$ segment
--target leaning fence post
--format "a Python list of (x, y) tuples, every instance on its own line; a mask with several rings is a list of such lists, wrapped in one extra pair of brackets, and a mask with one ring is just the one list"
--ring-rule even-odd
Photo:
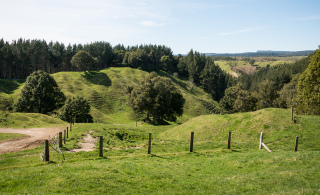
[(151, 154), (151, 143), (152, 133), (149, 133), (148, 147), (148, 154)]
[(296, 137), (295, 147), (294, 151), (296, 152), (298, 148), (298, 141), (299, 137), (297, 135)]
[(59, 132), (59, 148), (62, 147), (62, 132)]
[(259, 149), (263, 148), (262, 147), (263, 139), (263, 132), (261, 132), (260, 138), (260, 142)]
[(194, 136), (194, 132), (191, 132), (191, 136), (190, 145), (190, 152), (193, 152), (193, 146)]
[(230, 149), (231, 143), (231, 131), (229, 131), (228, 140), (228, 144), (227, 149)]
[(100, 136), (99, 150), (99, 157), (103, 157), (103, 136)]
[(64, 130), (64, 145), (66, 142), (66, 130)]
[(67, 139), (68, 137), (68, 126), (67, 128)]
[(49, 141), (47, 140), (45, 140), (45, 161), (49, 161)]

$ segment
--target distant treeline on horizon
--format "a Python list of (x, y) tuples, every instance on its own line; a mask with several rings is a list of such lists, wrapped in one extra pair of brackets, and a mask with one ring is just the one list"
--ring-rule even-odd
[(296, 51), (276, 51), (264, 50), (260, 50), (256, 52), (232, 53), (203, 53), (207, 56), (217, 56), (236, 57), (273, 57), (277, 57), (294, 56), (308, 56), (309, 54), (314, 52), (315, 50)]

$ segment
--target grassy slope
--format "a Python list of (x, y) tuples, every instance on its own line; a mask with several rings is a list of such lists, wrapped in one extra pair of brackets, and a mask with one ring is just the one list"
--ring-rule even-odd
[[(240, 61), (232, 61), (218, 60), (220, 61), (215, 61), (216, 66), (217, 65), (219, 65), (220, 68), (226, 72), (233, 75), (234, 74), (232, 70), (233, 67), (240, 66), (249, 65), (249, 63), (248, 62), (239, 60)], [(253, 64), (256, 65), (259, 67), (266, 67), (267, 65), (274, 66), (282, 64), (289, 64), (295, 62), (295, 60), (299, 59), (297, 55), (297, 58), (278, 58), (277, 60), (273, 60), (267, 61), (269, 60), (257, 61)], [(239, 75), (239, 73), (236, 74)]]
[[(92, 104), (98, 104), (92, 111), (95, 116), (101, 120), (107, 119), (115, 124), (76, 124), (72, 131), (63, 150), (75, 148), (81, 137), (90, 131), (93, 136), (104, 135), (104, 147), (109, 149), (104, 153), (107, 158), (98, 158), (98, 152), (65, 153), (65, 161), (57, 152), (51, 151), (49, 163), (40, 163), (39, 155), (41, 147), (16, 153), (0, 155), (0, 194), (13, 193), (17, 194), (26, 193), (37, 193), (118, 194), (122, 193), (133, 194), (233, 194), (245, 193), (252, 194), (297, 194), (301, 193), (312, 194), (320, 194), (320, 179), (316, 173), (320, 172), (319, 158), (320, 123), (319, 116), (302, 116), (297, 124), (291, 123), (290, 111), (281, 109), (267, 109), (249, 113), (242, 113), (230, 115), (210, 115), (200, 116), (180, 125), (174, 123), (164, 126), (153, 126), (148, 124), (138, 123), (137, 129), (134, 122), (130, 120), (130, 108), (124, 104), (117, 104), (124, 96), (119, 89), (120, 81), (127, 77), (127, 82), (138, 82), (140, 78), (145, 77), (145, 72), (127, 68), (111, 68), (98, 72), (94, 72), (86, 78), (80, 73), (75, 72), (67, 73), (58, 73), (53, 75), (67, 96), (81, 95), (92, 100)], [(59, 124), (66, 125), (63, 121), (45, 115), (13, 113), (6, 117), (9, 126), (16, 127), (43, 126)], [(187, 82), (176, 79), (174, 81), (187, 98), (185, 118), (201, 114), (201, 99), (208, 100), (207, 95), (197, 87), (190, 91)], [(269, 154), (266, 150), (258, 151), (260, 131), (265, 132), (264, 142), (274, 152)], [(195, 132), (195, 153), (188, 153), (190, 134), (191, 130)], [(147, 155), (147, 133), (152, 132), (152, 155)], [(232, 150), (228, 151), (226, 147), (228, 131), (232, 131)], [(299, 136), (299, 152), (293, 152), (295, 136)], [(22, 87), (20, 83), (11, 93), (18, 97), (17, 89)], [(141, 145), (141, 149), (126, 148)], [(99, 108), (99, 102), (105, 104)], [(116, 147), (120, 149), (110, 149)]]
[[(63, 150), (74, 148), (76, 144), (76, 140), (89, 131), (95, 136), (104, 135), (104, 147), (109, 149), (104, 151), (105, 158), (98, 158), (98, 151), (74, 153), (65, 153), (65, 160), (53, 150), (50, 154), (51, 161), (47, 163), (40, 163), (39, 153), (41, 148), (9, 154), (0, 155), (0, 190), (3, 194), (10, 193), (39, 193), (116, 194), (124, 193), (131, 194), (235, 194), (243, 193), (254, 194), (295, 194), (299, 193), (314, 194), (320, 193), (320, 179), (317, 174), (320, 170), (318, 159), (320, 154), (318, 145), (320, 124), (319, 116), (302, 116), (298, 124), (293, 124), (290, 120), (290, 111), (280, 109), (267, 109), (249, 113), (242, 113), (230, 115), (210, 115), (197, 117), (181, 125), (154, 126), (147, 124), (141, 124), (135, 129), (129, 124), (125, 125), (113, 124), (76, 124), (73, 129)], [(259, 136), (260, 130), (266, 133), (264, 141), (274, 152), (269, 154), (266, 150), (258, 150)], [(195, 153), (188, 153), (190, 131), (195, 131)], [(147, 155), (147, 132), (153, 132), (152, 147), (152, 155)], [(227, 131), (232, 131), (232, 150), (226, 150)], [(300, 136), (300, 143), (298, 152), (293, 152), (295, 134)], [(131, 135), (131, 138), (121, 140), (115, 132)], [(131, 146), (143, 146), (139, 149), (125, 149)], [(121, 148), (110, 150), (114, 147)], [(76, 138), (70, 141), (70, 137)]]
[[(131, 109), (127, 104), (126, 96), (123, 91), (122, 87), (127, 84), (138, 84), (140, 80), (146, 77), (148, 73), (140, 70), (128, 68), (109, 68), (104, 70), (91, 72), (85, 76), (83, 72), (60, 72), (52, 75), (55, 79), (64, 94), (68, 97), (80, 95), (90, 101), (91, 105), (91, 112), (95, 122), (120, 123), (120, 124), (129, 123), (135, 124), (133, 113)], [(184, 109), (184, 115), (178, 119), (181, 122), (185, 121), (189, 118), (210, 113), (206, 106), (210, 101), (210, 104), (216, 104), (203, 90), (196, 86), (190, 89), (187, 81), (176, 78), (169, 74), (163, 72), (159, 72), (160, 75), (170, 77), (181, 91), (186, 99), (186, 103)], [(18, 81), (10, 80), (0, 80), (1, 84), (0, 91), (0, 98), (3, 98), (0, 105), (3, 109), (7, 103), (12, 104), (12, 99), (16, 100), (19, 96), (25, 80)]]
[(0, 110), (0, 127), (24, 128), (39, 127), (45, 127), (61, 125), (67, 125), (67, 123), (57, 118), (42, 114), (36, 113), (9, 113), (1, 112)]
[[(320, 145), (315, 145), (320, 139), (320, 133), (318, 128), (320, 127), (320, 116), (301, 116), (300, 121), (302, 122), (296, 124), (291, 121), (291, 115), (289, 110), (281, 109), (266, 109), (253, 112), (228, 115), (209, 115), (196, 117), (181, 125), (162, 133), (161, 138), (177, 140), (186, 140), (190, 139), (190, 133), (192, 130), (195, 134), (195, 140), (200, 144), (203, 142), (212, 142), (212, 147), (226, 147), (226, 143), (229, 131), (232, 131), (232, 144), (234, 149), (255, 149), (258, 147), (259, 143), (260, 132), (264, 132), (264, 143), (272, 150), (293, 150), (296, 136), (300, 138), (299, 147), (308, 150), (320, 150)], [(309, 128), (311, 124), (313, 127)]]

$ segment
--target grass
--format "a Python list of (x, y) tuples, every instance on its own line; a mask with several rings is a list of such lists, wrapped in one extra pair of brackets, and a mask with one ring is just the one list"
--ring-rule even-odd
[(319, 130), (320, 126), (319, 117), (315, 116), (303, 116), (299, 117), (300, 122), (294, 123), (291, 119), (290, 110), (280, 109), (266, 109), (253, 112), (228, 115), (209, 115), (196, 117), (181, 125), (171, 129), (161, 134), (159, 138), (165, 138), (175, 140), (188, 140), (190, 137), (190, 132), (193, 131), (195, 135), (195, 139), (199, 142), (212, 142), (213, 147), (219, 147), (225, 144), (228, 136), (228, 132), (232, 131), (232, 144), (234, 149), (255, 149), (259, 144), (259, 140), (260, 132), (264, 132), (264, 143), (272, 150), (284, 150), (288, 151), (294, 149), (295, 137), (299, 136), (300, 140), (299, 147), (309, 150), (320, 150), (320, 145), (316, 144), (320, 138)]
[[(320, 124), (319, 116), (301, 116), (296, 124), (291, 121), (290, 111), (281, 109), (265, 109), (256, 112), (227, 115), (210, 115), (197, 117), (181, 125), (174, 123), (161, 126), (155, 126), (145, 123), (139, 123), (137, 128), (134, 124), (107, 124), (103, 123), (87, 124), (75, 124), (63, 149), (65, 158), (51, 149), (49, 162), (40, 163), (39, 153), (42, 147), (9, 154), (0, 155), (0, 194), (20, 194), (27, 193), (36, 194), (40, 193), (45, 194), (143, 194), (288, 194), (320, 194), (320, 179), (317, 174), (320, 170), (318, 159), (320, 153), (318, 145)], [(104, 135), (104, 158), (98, 157), (97, 144), (95, 151), (89, 152), (68, 153), (67, 150), (78, 147), (79, 140), (88, 132), (95, 137)], [(265, 150), (258, 150), (259, 137), (260, 131), (265, 132), (265, 142), (274, 152), (270, 153)], [(194, 153), (189, 152), (190, 131), (195, 131)], [(152, 132), (152, 155), (147, 154), (148, 132)], [(226, 149), (228, 131), (232, 131), (231, 151)], [(293, 152), (295, 134), (300, 136), (298, 152)], [(141, 146), (135, 149), (131, 147)]]
[(38, 113), (12, 113), (1, 111), (0, 112), (0, 127), (24, 128), (47, 127), (52, 126), (56, 127), (58, 125), (67, 125), (67, 123), (57, 118), (42, 114)]
[[(252, 57), (257, 61), (253, 64), (259, 67), (266, 67), (267, 65), (274, 66), (284, 64), (289, 64), (293, 63), (298, 60), (304, 57), (302, 56), (294, 56), (290, 57)], [(236, 73), (231, 69), (238, 66), (242, 66), (249, 65), (249, 63), (240, 59), (241, 60), (233, 61), (227, 61), (223, 60), (215, 61), (215, 64), (219, 66), (221, 69), (230, 74), (233, 75), (238, 74), (236, 75), (240, 76), (239, 73)]]
[[(118, 68), (109, 68), (99, 71), (91, 71), (86, 75), (82, 72), (61, 72), (52, 74), (62, 91), (67, 97), (80, 96), (86, 99), (90, 102), (91, 108), (90, 114), (93, 116), (94, 122), (114, 124), (115, 123), (122, 124), (135, 123), (134, 118), (134, 114), (127, 103), (127, 98), (124, 89), (124, 85), (136, 85), (150, 73), (147, 72), (130, 68)], [(159, 72), (160, 75), (168, 77), (172, 79), (176, 87), (178, 87), (181, 91), (186, 100), (184, 108), (184, 115), (178, 119), (178, 122), (183, 122), (193, 117), (212, 112), (212, 107), (215, 107), (218, 103), (211, 100), (210, 96), (199, 87), (194, 84), (191, 89), (189, 82), (185, 79), (175, 78), (170, 74), (163, 72)], [(3, 100), (0, 104), (0, 109), (4, 110), (7, 105), (12, 105), (15, 100), (19, 98), (21, 90), (24, 84), (25, 80), (0, 80), (0, 96)]]
[(0, 142), (3, 142), (9, 140), (18, 140), (26, 137), (29, 137), (23, 134), (11, 133), (0, 133)]

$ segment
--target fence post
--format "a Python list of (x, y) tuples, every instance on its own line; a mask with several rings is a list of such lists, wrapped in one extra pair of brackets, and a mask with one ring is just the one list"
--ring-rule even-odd
[(49, 141), (47, 140), (45, 140), (45, 161), (49, 161)]
[(66, 142), (66, 130), (64, 130), (64, 145)]
[(297, 135), (296, 137), (295, 147), (294, 151), (296, 152), (298, 148), (298, 141), (299, 137)]
[(72, 130), (72, 122), (70, 122), (70, 133)]
[(191, 132), (191, 136), (190, 145), (190, 152), (193, 152), (193, 146), (194, 136), (194, 132)]
[(103, 136), (100, 136), (99, 150), (99, 157), (103, 157)]
[(68, 126), (67, 128), (67, 139), (68, 137)]
[(262, 147), (263, 139), (263, 132), (261, 132), (260, 138), (260, 142), (259, 149), (263, 148)]
[(62, 132), (59, 132), (59, 148), (62, 147)]
[(148, 147), (148, 154), (151, 154), (151, 143), (152, 133), (149, 133)]
[(230, 149), (231, 143), (231, 131), (229, 131), (228, 140), (228, 144), (227, 149)]

